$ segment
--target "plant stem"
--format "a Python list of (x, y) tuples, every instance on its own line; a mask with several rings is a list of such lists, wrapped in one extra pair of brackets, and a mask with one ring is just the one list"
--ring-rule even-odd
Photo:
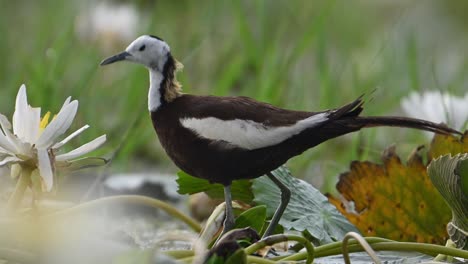
[(265, 238), (253, 244), (245, 249), (246, 255), (250, 255), (262, 248), (266, 246), (286, 241), (296, 241), (303, 244), (304, 245), (306, 249), (307, 259), (307, 264), (312, 263), (314, 258), (314, 248), (310, 242), (305, 238), (300, 236), (292, 235), (287, 235), (281, 234), (283, 235), (273, 235)]
[[(259, 257), (249, 255), (248, 257), (247, 255), (247, 263), (264, 264), (276, 264), (277, 262), (275, 261)], [(189, 257), (183, 258), (182, 259), (178, 259), (179, 262), (184, 263), (192, 263), (195, 257), (193, 256)]]
[(84, 203), (78, 205), (61, 211), (44, 216), (47, 218), (52, 217), (65, 216), (109, 204), (118, 203), (120, 204), (123, 203), (140, 204), (161, 209), (168, 213), (168, 214), (181, 220), (184, 222), (196, 232), (201, 232), (201, 225), (190, 217), (181, 212), (171, 205), (167, 203), (160, 200), (148, 197), (136, 195), (121, 195), (119, 196), (114, 196), (101, 198)]
[[(338, 241), (339, 242), (335, 242), (316, 247), (315, 248), (315, 258), (320, 257), (331, 255), (334, 255), (332, 254), (328, 254), (328, 252), (339, 252), (334, 254), (340, 254), (341, 252), (342, 242)], [(292, 260), (303, 260), (305, 257), (305, 252), (300, 252), (295, 254), (287, 256), (275, 257), (272, 259), (279, 260), (289, 261)], [(370, 244), (376, 243), (379, 242), (393, 242), (392, 240), (376, 237), (366, 237), (365, 240)], [(350, 241), (348, 244), (353, 245), (357, 244), (357, 241)]]
[(267, 259), (259, 257), (253, 256), (247, 256), (247, 263), (264, 264), (275, 264), (278, 262)]
[(188, 263), (186, 264), (192, 263), (195, 257), (193, 256), (189, 256), (191, 257), (182, 258), (177, 260), (178, 262), (183, 263)]
[[(279, 262), (277, 262), (272, 260), (259, 257), (255, 256), (247, 256), (247, 263), (266, 264), (274, 264)], [(188, 256), (184, 258), (177, 259), (178, 262), (183, 263), (192, 263), (195, 258), (195, 256)], [(164, 250), (162, 253), (165, 254)]]
[[(434, 256), (441, 254), (468, 259), (468, 251), (454, 248), (450, 248), (443, 246), (423, 243), (405, 242), (379, 242), (379, 239), (375, 238), (370, 239), (366, 237), (366, 240), (374, 250), (379, 251), (415, 251)], [(315, 258), (319, 257), (342, 254), (342, 250), (340, 246), (337, 247), (336, 244), (341, 245), (341, 242), (336, 242), (315, 248)], [(290, 260), (304, 260), (307, 256), (307, 252), (300, 252), (281, 259), (283, 261)], [(359, 252), (363, 250), (361, 246), (355, 243), (357, 241), (351, 241), (348, 246), (349, 252)]]
[(194, 251), (192, 250), (168, 250), (166, 251), (162, 251), (161, 253), (171, 257), (177, 259), (185, 258), (194, 256)]
[(348, 242), (349, 242), (351, 238), (355, 239), (359, 244), (367, 253), (372, 259), (374, 263), (379, 264), (383, 263), (382, 262), (366, 240), (359, 234), (355, 232), (350, 232), (345, 235), (345, 236), (342, 243), (342, 247), (343, 257), (346, 264), (351, 264), (348, 251)]
[(384, 243), (379, 243), (372, 245), (374, 250), (405, 251), (415, 251), (423, 253), (434, 256), (441, 254), (468, 259), (468, 251), (460, 249), (447, 247), (439, 245), (427, 244), (423, 243), (401, 242), (382, 242)]
[(7, 208), (7, 210), (11, 212), (16, 210), (21, 202), (23, 198), (26, 189), (29, 183), (29, 179), (30, 173), (28, 170), (24, 169), (21, 172), (14, 191), (10, 197), (8, 201)]

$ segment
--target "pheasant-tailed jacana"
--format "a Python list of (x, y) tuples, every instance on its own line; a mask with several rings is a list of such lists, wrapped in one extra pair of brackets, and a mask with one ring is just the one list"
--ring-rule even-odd
[(143, 35), (132, 42), (125, 51), (102, 61), (101, 66), (120, 61), (129, 61), (143, 65), (149, 70), (150, 80), (148, 104), (152, 122), (161, 143), (168, 155), (179, 168), (191, 175), (224, 185), (224, 190), (226, 205), (226, 218), (224, 224), (224, 233), (233, 227), (234, 220), (230, 187), (233, 180), (256, 178), (266, 174), (282, 191), (281, 201), (263, 237), (270, 235), (277, 224), (289, 201), (290, 190), (271, 174), (271, 171), (283, 164), (289, 159), (325, 141), (366, 127), (385, 126), (407, 127), (446, 134), (458, 132), (445, 126), (422, 120), (402, 117), (363, 117), (359, 116), (364, 107), (361, 99), (336, 109), (314, 112), (296, 111), (283, 109), (245, 97), (220, 97), (183, 94), (175, 75), (177, 71), (182, 65), (174, 59), (166, 42), (157, 36)]

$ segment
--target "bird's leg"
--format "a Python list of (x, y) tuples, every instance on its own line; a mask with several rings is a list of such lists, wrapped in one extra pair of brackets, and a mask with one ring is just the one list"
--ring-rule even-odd
[(279, 188), (281, 192), (281, 199), (280, 203), (273, 216), (267, 229), (263, 235), (262, 238), (268, 237), (268, 236), (272, 234), (285, 210), (288, 204), (290, 199), (291, 193), (290, 189), (279, 180), (270, 172), (266, 174)]
[(226, 208), (225, 212), (226, 212), (224, 224), (224, 227), (222, 235), (223, 235), (229, 231), (233, 228), (235, 223), (234, 218), (232, 203), (231, 189), (231, 185), (225, 185), (224, 188), (225, 204)]

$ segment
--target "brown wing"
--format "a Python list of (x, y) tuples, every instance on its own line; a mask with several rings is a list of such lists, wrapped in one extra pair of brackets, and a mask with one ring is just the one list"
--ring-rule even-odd
[(287, 126), (294, 124), (298, 121), (317, 114), (326, 112), (330, 113), (329, 119), (333, 120), (343, 116), (358, 116), (362, 109), (362, 100), (359, 98), (351, 103), (342, 107), (335, 109), (316, 112), (311, 112), (291, 110), (279, 108), (267, 103), (260, 102), (250, 98), (241, 96), (237, 97), (194, 96), (188, 95), (183, 95), (184, 105), (190, 107), (185, 112), (186, 116), (200, 118), (214, 117), (224, 120), (233, 120), (235, 119), (250, 120), (272, 127)]

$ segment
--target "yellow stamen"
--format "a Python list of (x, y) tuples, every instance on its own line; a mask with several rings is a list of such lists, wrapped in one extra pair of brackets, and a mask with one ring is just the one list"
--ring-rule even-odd
[(51, 113), (52, 112), (48, 111), (41, 120), (40, 125), (40, 129), (41, 131), (44, 130), (47, 125), (48, 125), (49, 121), (49, 120)]

